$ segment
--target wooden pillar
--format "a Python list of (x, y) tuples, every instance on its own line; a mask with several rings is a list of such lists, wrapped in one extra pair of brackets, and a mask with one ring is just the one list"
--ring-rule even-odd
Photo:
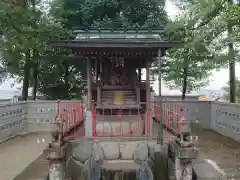
[(141, 98), (140, 97), (141, 93), (140, 95), (141, 80), (141, 68), (138, 68), (138, 75), (136, 85), (136, 91), (137, 101), (137, 105), (139, 105), (141, 100), (140, 101)]
[[(164, 132), (163, 134), (164, 128), (163, 123), (161, 123), (162, 121), (162, 101), (158, 102), (157, 101), (159, 108), (160, 106), (159, 110), (160, 116), (160, 121), (158, 133), (158, 144), (159, 142), (162, 146), (163, 144), (163, 140), (164, 142), (163, 138)], [(159, 88), (158, 86), (159, 90), (159, 96), (161, 99), (162, 90), (161, 92), (162, 87), (161, 85), (162, 79), (161, 81), (162, 73), (161, 71), (162, 67), (162, 59), (161, 57), (163, 56), (162, 49), (159, 49), (158, 52), (158, 59), (159, 71), (158, 78)]]
[(141, 82), (141, 68), (138, 68), (138, 81)]
[(91, 63), (91, 59), (87, 59), (87, 87), (88, 93), (87, 97), (88, 101), (87, 108), (85, 124), (85, 136), (92, 136), (92, 123), (93, 125), (92, 120), (92, 72)]
[(88, 110), (92, 110), (92, 75), (91, 68), (92, 70), (91, 65), (91, 59), (87, 59), (87, 83), (88, 97), (87, 95), (88, 99)]
[(104, 78), (104, 74), (103, 69), (104, 71), (103, 64), (104, 66), (103, 61), (101, 58), (100, 63), (100, 78), (102, 83), (104, 84), (105, 83)]
[(99, 66), (100, 72), (100, 78), (102, 78), (102, 74), (103, 70), (102, 60), (100, 58), (99, 63), (100, 68)]
[[(150, 61), (149, 58), (146, 62), (146, 93), (147, 111), (149, 110), (151, 112), (146, 113), (145, 120), (145, 124), (149, 126), (150, 124), (149, 131), (150, 129), (149, 136), (152, 136), (152, 115), (151, 110), (152, 112), (151, 103), (151, 99), (150, 84)], [(144, 128), (146, 129), (145, 133), (147, 134), (147, 132), (148, 128)]]
[(159, 86), (158, 84), (159, 88), (159, 96), (161, 96), (161, 88), (162, 90), (161, 83), (162, 76), (161, 72), (162, 74), (161, 69), (162, 69), (161, 66), (162, 68), (162, 63), (161, 59), (162, 53), (160, 48), (158, 51), (158, 60), (159, 70), (158, 74), (159, 72), (158, 77), (158, 82)]
[(98, 59), (96, 57), (95, 62), (95, 66), (96, 78), (95, 76), (96, 80), (95, 78), (96, 83), (98, 80)]
[(149, 58), (146, 62), (146, 101), (150, 100), (150, 63)]
[(140, 83), (137, 82), (136, 87), (137, 103), (137, 105), (140, 105)]
[(99, 65), (101, 65), (101, 63), (98, 58), (97, 60), (96, 58), (95, 62), (96, 76), (96, 80), (97, 94), (97, 105), (100, 105), (101, 103), (101, 82), (98, 82), (99, 76), (101, 80), (101, 72), (99, 72), (100, 68), (99, 69)]

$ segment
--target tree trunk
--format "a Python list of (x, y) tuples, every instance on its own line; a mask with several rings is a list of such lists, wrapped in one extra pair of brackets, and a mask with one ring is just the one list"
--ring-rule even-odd
[[(235, 103), (236, 101), (236, 87), (235, 70), (235, 62), (234, 51), (233, 44), (231, 41), (228, 45), (228, 49), (229, 63), (229, 73), (230, 89), (230, 93), (229, 98), (230, 96), (230, 101), (231, 103)], [(228, 22), (228, 26), (227, 24), (228, 30), (228, 34), (230, 40), (232, 33), (233, 29), (232, 24), (229, 20)], [(233, 4), (232, 0), (228, 0), (229, 6)]]
[(33, 93), (32, 91), (33, 100), (36, 100), (37, 89), (38, 85), (38, 64), (37, 59), (35, 65), (34, 63), (33, 72)]
[[(38, 83), (38, 64), (37, 53), (36, 48), (34, 43), (33, 50), (33, 59), (34, 57), (33, 61), (34, 59), (33, 70), (33, 90), (32, 92), (33, 100), (36, 100), (37, 89)], [(36, 4), (35, 0), (32, 0), (33, 11), (35, 12)], [(36, 23), (34, 23), (34, 27), (36, 31)]]
[(188, 73), (188, 69), (186, 66), (183, 70), (183, 77), (182, 92), (182, 100), (185, 100), (185, 98), (187, 90), (187, 83)]
[(64, 98), (69, 99), (70, 97), (68, 96), (70, 96), (69, 92), (70, 88), (69, 79), (69, 65), (67, 62), (63, 64), (65, 64), (64, 68), (65, 66), (65, 72), (64, 79), (65, 83), (67, 86), (66, 93), (66, 97)]
[(30, 52), (29, 50), (26, 54), (24, 68), (24, 77), (23, 81), (22, 96), (22, 100), (27, 100), (28, 98), (28, 92), (29, 84), (30, 68), (31, 68), (30, 65), (30, 61), (31, 55), (30, 57)]

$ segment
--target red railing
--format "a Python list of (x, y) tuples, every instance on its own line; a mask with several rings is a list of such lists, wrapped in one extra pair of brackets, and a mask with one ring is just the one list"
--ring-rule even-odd
[(184, 111), (184, 104), (182, 103), (178, 103), (166, 101), (161, 101), (157, 102), (155, 97), (154, 102), (153, 118), (155, 119), (162, 122), (165, 128), (165, 132), (170, 131), (168, 130), (172, 131), (172, 133), (176, 135), (178, 134), (180, 130), (180, 126), (184, 124), (186, 119)]
[[(93, 132), (91, 137), (85, 137), (84, 112), (84, 106), (82, 102), (64, 102), (59, 101), (57, 104), (58, 114), (60, 114), (62, 118), (65, 122), (63, 124), (63, 128), (64, 136), (68, 139), (93, 138), (97, 136), (150, 136), (151, 124), (151, 108), (152, 102), (148, 99), (147, 103), (141, 103), (141, 107), (134, 107), (128, 104), (124, 105), (115, 106), (114, 108), (99, 109), (97, 114), (96, 104), (93, 100), (92, 105), (92, 132)], [(165, 127), (165, 132), (171, 130), (174, 134), (179, 132), (179, 121), (185, 118), (183, 108), (183, 104), (179, 103), (172, 102), (163, 102), (165, 101), (157, 102), (154, 98), (153, 114), (153, 118), (159, 121), (162, 121)], [(83, 121), (83, 125), (77, 128), (78, 124)], [(72, 134), (68, 133), (71, 130), (78, 132)]]
[[(58, 100), (57, 103), (57, 113), (56, 117), (60, 117), (61, 118), (63, 122), (62, 125), (62, 129), (63, 135), (64, 137), (68, 136), (69, 131), (76, 131), (78, 126), (81, 122), (84, 122), (84, 104), (81, 102), (66, 102)], [(84, 128), (84, 127), (85, 126), (81, 127)]]

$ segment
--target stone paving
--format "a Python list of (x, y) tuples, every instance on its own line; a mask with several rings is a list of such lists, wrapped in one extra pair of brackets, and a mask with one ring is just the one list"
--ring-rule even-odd
[(0, 166), (0, 179), (3, 180), (12, 180), (39, 157), (42, 153), (43, 150), (47, 145), (51, 138), (50, 134), (36, 133), (29, 133), (31, 134), (26, 134), (7, 141), (1, 144), (0, 145), (0, 157), (1, 161)]

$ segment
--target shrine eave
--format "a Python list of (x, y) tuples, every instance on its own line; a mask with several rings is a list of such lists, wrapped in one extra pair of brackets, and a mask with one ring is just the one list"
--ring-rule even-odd
[(70, 40), (56, 41), (51, 44), (55, 47), (72, 48), (80, 48), (79, 50), (82, 48), (86, 49), (87, 48), (98, 48), (96, 49), (103, 48), (140, 48), (140, 49), (144, 48), (151, 49), (149, 48), (158, 49), (167, 49), (175, 47), (177, 47), (182, 44), (179, 42), (174, 41), (170, 42), (171, 41), (165, 41), (141, 39), (135, 40), (137, 39), (120, 39), (122, 40), (110, 39), (99, 40), (94, 39), (86, 40)]

